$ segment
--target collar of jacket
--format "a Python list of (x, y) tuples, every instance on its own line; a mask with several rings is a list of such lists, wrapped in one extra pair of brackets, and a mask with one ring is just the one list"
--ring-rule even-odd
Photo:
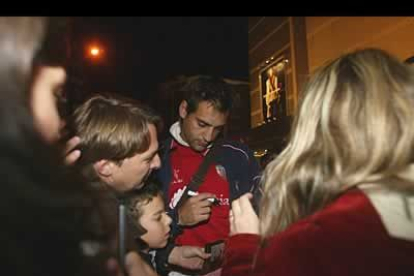
[[(170, 133), (173, 138), (173, 141), (172, 139), (170, 145), (170, 150), (173, 150), (174, 148), (174, 144), (173, 142), (174, 140), (181, 145), (186, 147), (190, 147), (190, 146), (181, 136), (181, 126), (179, 120), (172, 125), (171, 126), (169, 130)], [(210, 144), (205, 151), (201, 153), (204, 157), (212, 146), (212, 144)]]
[[(386, 188), (384, 185), (372, 184), (365, 184), (358, 186), (366, 195), (378, 213), (385, 228), (390, 236), (411, 241), (414, 241), (414, 196)], [(412, 167), (407, 170), (413, 171)]]

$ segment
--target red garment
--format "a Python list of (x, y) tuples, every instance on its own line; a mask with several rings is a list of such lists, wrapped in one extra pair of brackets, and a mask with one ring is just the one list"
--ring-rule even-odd
[[(205, 244), (219, 240), (224, 240), (228, 238), (229, 232), (229, 184), (223, 177), (218, 174), (216, 166), (211, 166), (206, 175), (204, 183), (198, 189), (199, 193), (207, 192), (215, 194), (220, 202), (220, 206), (213, 206), (210, 218), (205, 222), (199, 224), (195, 227), (184, 228), (182, 234), (175, 239), (175, 244), (183, 245), (204, 246)], [(170, 207), (174, 207), (184, 188), (190, 181), (191, 178), (197, 170), (205, 155), (196, 152), (189, 147), (183, 146), (174, 141), (174, 149), (171, 154), (171, 161), (173, 177), (170, 186), (168, 197)]]
[(283, 276), (321, 276), (328, 275), (332, 276), (353, 275), (369, 276), (390, 275), (414, 275), (414, 242), (390, 237), (385, 229), (377, 212), (365, 194), (356, 189), (343, 195), (330, 205), (313, 215), (294, 224), (286, 230), (270, 238), (267, 246), (259, 251), (254, 269), (252, 269), (253, 260), (258, 248), (259, 239), (258, 235), (244, 234), (232, 236), (228, 241), (222, 276), (272, 275)]

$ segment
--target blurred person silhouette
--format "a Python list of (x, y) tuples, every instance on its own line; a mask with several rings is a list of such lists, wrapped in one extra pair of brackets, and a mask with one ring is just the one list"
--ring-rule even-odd
[[(0, 145), (2, 153), (0, 158), (3, 195), (0, 205), (3, 226), (0, 240), (2, 247), (1, 269), (4, 274), (13, 275), (91, 275), (106, 270), (105, 264), (94, 269), (85, 267), (84, 256), (81, 246), (84, 234), (84, 211), (89, 208), (92, 196), (86, 185), (65, 167), (57, 145), (62, 124), (59, 117), (58, 106), (61, 92), (65, 82), (66, 74), (63, 67), (65, 55), (59, 51), (57, 35), (63, 30), (59, 26), (59, 18), (50, 19), (38, 17), (0, 17), (0, 57), (2, 61), (0, 65), (0, 127)], [(137, 254), (132, 253), (127, 256), (127, 269), (130, 275), (153, 275)], [(116, 263), (114, 260), (107, 264), (114, 274), (121, 275)]]

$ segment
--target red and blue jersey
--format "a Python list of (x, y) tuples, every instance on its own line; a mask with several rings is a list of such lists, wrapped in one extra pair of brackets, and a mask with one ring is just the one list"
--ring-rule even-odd
[[(183, 245), (203, 246), (207, 243), (227, 239), (229, 231), (229, 221), (228, 217), (229, 211), (229, 185), (221, 165), (219, 164), (213, 164), (208, 170), (203, 183), (199, 186), (198, 191), (200, 193), (208, 192), (214, 194), (221, 203), (217, 206), (212, 206), (211, 216), (208, 220), (197, 225), (196, 227), (184, 228), (182, 232), (175, 240), (176, 244)], [(167, 203), (169, 208), (174, 209), (178, 201), (181, 197), (192, 176), (197, 172), (198, 168), (202, 162), (206, 152), (201, 153), (193, 151), (191, 148), (181, 145), (173, 140), (173, 150), (170, 157), (171, 164), (172, 176), (169, 186), (168, 199)]]

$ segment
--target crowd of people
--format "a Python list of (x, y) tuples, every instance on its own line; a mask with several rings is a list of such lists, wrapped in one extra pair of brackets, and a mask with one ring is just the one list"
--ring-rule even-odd
[[(222, 79), (211, 77), (197, 78), (183, 87), (184, 96), (178, 107), (178, 119), (169, 129), (170, 136), (164, 141), (157, 141), (163, 121), (152, 109), (136, 101), (113, 94), (99, 93), (90, 97), (68, 114), (64, 113), (65, 64), (55, 40), (58, 26), (52, 19), (37, 17), (0, 17), (0, 76), (1, 172), (4, 189), (0, 207), (3, 221), (1, 268), (9, 275), (211, 275), (411, 275), (414, 265), (411, 257), (414, 252), (414, 129), (410, 126), (414, 113), (414, 68), (380, 49), (363, 49), (342, 55), (313, 72), (301, 94), (298, 108), (286, 147), (261, 170), (251, 150), (244, 144), (226, 139), (222, 134), (232, 110), (232, 90)], [(126, 244), (120, 244), (119, 207), (126, 206), (127, 236)], [(124, 259), (117, 256), (117, 248), (125, 245), (128, 251)]]

